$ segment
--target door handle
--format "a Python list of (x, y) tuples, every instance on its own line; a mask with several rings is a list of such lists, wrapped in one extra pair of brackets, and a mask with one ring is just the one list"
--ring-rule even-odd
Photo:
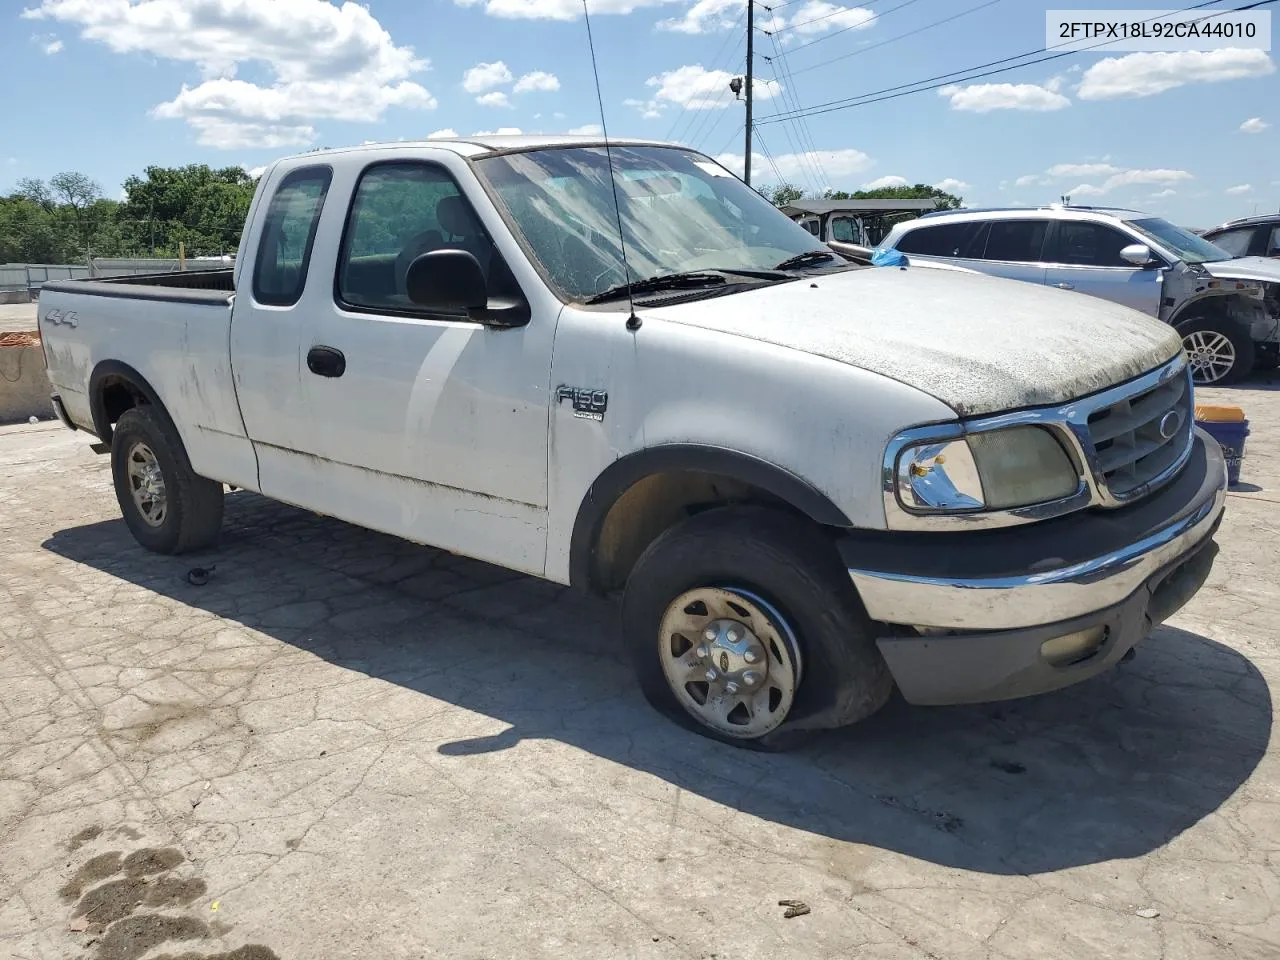
[(1061, 281), (1054, 284), (1055, 287), (1066, 290), (1071, 290), (1075, 289), (1075, 285), (1069, 282), (1065, 281)]
[(307, 355), (307, 364), (310, 371), (320, 376), (333, 378), (340, 377), (345, 373), (346, 363), (344, 354), (338, 349), (322, 345), (318, 345), (311, 348)]

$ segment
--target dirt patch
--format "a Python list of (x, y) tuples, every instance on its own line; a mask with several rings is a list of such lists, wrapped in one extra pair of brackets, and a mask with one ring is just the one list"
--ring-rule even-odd
[(200, 878), (187, 878), (170, 875), (161, 878), (148, 886), (145, 898), (147, 907), (186, 905), (207, 893), (207, 884)]
[(136, 830), (129, 826), (121, 826), (114, 829), (114, 835), (124, 837), (131, 840), (140, 840), (142, 835)]
[(99, 943), (97, 953), (98, 960), (135, 960), (155, 947), (165, 942), (201, 939), (208, 937), (209, 929), (205, 923), (192, 917), (172, 916), (157, 914), (141, 914), (124, 918), (113, 923)]
[(146, 880), (139, 878), (127, 878), (106, 883), (87, 891), (80, 899), (74, 912), (74, 916), (84, 916), (90, 923), (105, 926), (133, 913), (149, 892)]
[(93, 825), (78, 832), (66, 841), (66, 846), (69, 851), (74, 852), (78, 850), (83, 845), (95, 839), (102, 834), (104, 828), (100, 825)]
[(6, 333), (0, 333), (0, 348), (9, 347), (24, 347), (36, 345), (40, 343), (40, 338), (38, 333), (34, 332), (10, 332)]
[(179, 955), (166, 954), (155, 957), (154, 960), (279, 960), (278, 956), (268, 947), (258, 944), (248, 944), (230, 951), (209, 955), (190, 952)]
[(168, 871), (184, 862), (185, 856), (175, 848), (146, 848), (132, 853), (123, 860), (123, 870), (128, 876), (139, 877)]
[(58, 891), (63, 900), (74, 900), (79, 897), (85, 886), (111, 876), (120, 870), (122, 862), (122, 853), (118, 851), (111, 851), (94, 857), (82, 865), (75, 875)]

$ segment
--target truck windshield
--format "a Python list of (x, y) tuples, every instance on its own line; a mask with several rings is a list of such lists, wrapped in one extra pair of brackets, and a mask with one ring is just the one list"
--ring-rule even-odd
[(1186, 263), (1193, 264), (1234, 259), (1229, 252), (1198, 236), (1161, 218), (1145, 218), (1128, 221), (1130, 225), (1149, 239), (1173, 253), (1179, 259)]
[[(800, 254), (831, 251), (720, 165), (699, 154), (678, 148), (619, 146), (612, 149), (619, 210), (615, 211), (608, 159), (603, 148), (544, 149), (480, 159), (475, 166), (500, 200), (502, 211), (546, 277), (568, 300), (583, 301), (626, 282), (694, 271), (771, 271)], [(832, 254), (829, 262), (815, 255), (811, 266), (825, 268), (844, 264)], [(619, 239), (619, 211), (630, 274), (625, 273)]]

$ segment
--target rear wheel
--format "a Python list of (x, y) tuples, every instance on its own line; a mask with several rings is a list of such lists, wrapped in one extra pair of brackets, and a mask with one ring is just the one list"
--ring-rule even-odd
[(1178, 329), (1191, 365), (1193, 380), (1197, 385), (1225, 385), (1237, 382), (1249, 374), (1254, 366), (1255, 346), (1249, 333), (1233, 320), (1211, 316), (1194, 318), (1178, 325)]
[(222, 484), (197, 476), (190, 467), (174, 427), (165, 414), (148, 407), (139, 407), (125, 411), (113, 430), (111, 452), (114, 487), (125, 522), (141, 545), (157, 553), (175, 554), (203, 548), (216, 542), (222, 522), (224, 499)]
[(740, 745), (771, 749), (788, 744), (795, 730), (849, 724), (872, 714), (887, 700), (893, 684), (875, 643), (871, 624), (830, 542), (806, 521), (764, 508), (722, 508), (699, 514), (666, 531), (641, 555), (628, 581), (623, 606), (624, 634), (642, 690), (655, 707), (685, 726), (707, 736)]

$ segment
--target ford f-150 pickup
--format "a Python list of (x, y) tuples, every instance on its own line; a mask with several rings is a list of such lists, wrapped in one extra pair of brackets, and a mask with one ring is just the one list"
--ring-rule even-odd
[(48, 284), (38, 307), (56, 412), (109, 450), (118, 503), (136, 540), (161, 554), (208, 548), (217, 541), (227, 485), (526, 573), (623, 599), (619, 643), (651, 703), (696, 731), (738, 744), (773, 745), (794, 731), (852, 723), (878, 710), (896, 684), (911, 703), (944, 704), (1010, 698), (1062, 688), (1113, 666), (1200, 587), (1212, 563), (1227, 481), (1220, 449), (1194, 426), (1190, 370), (1177, 333), (1125, 306), (981, 275), (914, 268), (871, 269), (844, 262), (712, 159), (678, 146), (632, 141), (480, 137), (317, 152), (275, 163), (262, 176), (233, 271)]

